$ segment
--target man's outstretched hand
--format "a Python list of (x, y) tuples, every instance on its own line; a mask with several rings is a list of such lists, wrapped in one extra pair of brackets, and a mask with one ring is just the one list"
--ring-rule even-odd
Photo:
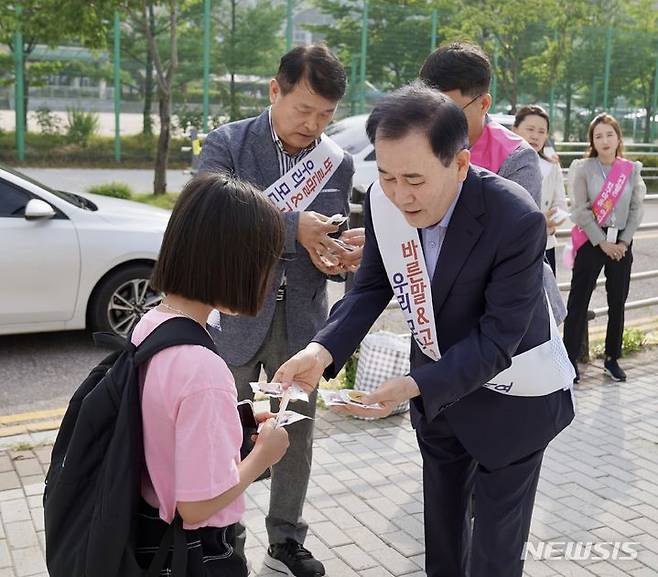
[(282, 365), (277, 371), (272, 380), (274, 382), (280, 382), (285, 389), (294, 383), (300, 386), (310, 394), (317, 386), (325, 368), (333, 362), (331, 355), (327, 349), (318, 343), (312, 342), (307, 347), (297, 353)]
[(382, 408), (366, 408), (351, 404), (342, 406), (331, 407), (335, 412), (363, 417), (368, 417), (381, 418), (390, 415), (397, 405), (404, 401), (415, 397), (419, 395), (420, 391), (414, 379), (409, 376), (401, 376), (389, 379), (380, 385), (377, 390), (372, 393), (365, 395), (361, 399), (364, 405), (380, 404)]

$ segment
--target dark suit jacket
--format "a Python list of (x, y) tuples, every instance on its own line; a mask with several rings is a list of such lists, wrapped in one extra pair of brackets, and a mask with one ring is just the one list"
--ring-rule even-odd
[[(412, 340), (411, 373), (422, 394), (412, 401), (412, 423), (417, 424), (420, 419), (432, 420), (442, 413), (467, 451), (488, 469), (498, 468), (545, 447), (574, 417), (570, 391), (559, 391), (543, 397), (513, 397), (491, 391), (481, 386), (511, 364), (511, 357), (547, 341), (549, 337), (549, 322), (542, 285), (543, 260), (545, 244), (545, 219), (527, 192), (521, 187), (488, 171), (470, 168), (449, 225), (432, 282), (432, 295), (441, 359), (433, 363)], [(366, 242), (361, 266), (355, 278), (355, 286), (333, 309), (326, 325), (314, 338), (331, 352), (335, 363), (327, 369), (326, 376), (335, 376), (393, 296), (373, 230), (368, 198), (366, 204)]]
[[(221, 332), (214, 333), (219, 352), (228, 364), (240, 366), (251, 360), (261, 346), (268, 332), (274, 314), (276, 293), (284, 268), (287, 280), (287, 295), (286, 308), (288, 343), (290, 355), (304, 347), (325, 322), (328, 311), (326, 284), (327, 277), (313, 265), (306, 250), (297, 242), (298, 212), (284, 214), (287, 229), (283, 257), (273, 275), (275, 282), (259, 315), (255, 317), (221, 315)], [(202, 147), (200, 171), (227, 171), (253, 184), (262, 191), (280, 178), (278, 161), (266, 110), (259, 116), (224, 125), (209, 133)], [(342, 163), (308, 209), (329, 216), (338, 213), (349, 214), (349, 197), (352, 188), (353, 160), (346, 152)]]

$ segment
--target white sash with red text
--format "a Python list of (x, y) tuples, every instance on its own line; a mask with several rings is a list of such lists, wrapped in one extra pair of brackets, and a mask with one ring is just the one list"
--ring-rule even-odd
[(285, 174), (263, 192), (282, 213), (304, 211), (314, 200), (337, 169), (343, 160), (344, 152), (336, 143), (323, 133), (320, 142), (311, 152), (298, 162)]
[[(417, 229), (409, 225), (403, 215), (385, 195), (378, 181), (374, 182), (370, 194), (370, 205), (374, 229), (380, 252), (391, 286), (415, 341), (426, 356), (435, 361), (441, 358), (433, 309), (430, 279)], [(569, 360), (550, 306), (546, 305), (550, 320), (550, 337), (548, 341), (514, 357), (510, 366), (483, 385), (496, 392), (513, 396), (544, 396), (558, 390), (571, 388), (575, 372)]]

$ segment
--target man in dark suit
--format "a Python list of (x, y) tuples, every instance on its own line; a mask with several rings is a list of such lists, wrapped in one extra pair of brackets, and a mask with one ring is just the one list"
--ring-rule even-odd
[[(426, 572), (431, 577), (522, 577), (522, 552), (528, 533), (543, 452), (547, 445), (573, 418), (569, 376), (556, 383), (553, 392), (539, 396), (514, 396), (484, 386), (512, 363), (512, 357), (535, 349), (550, 339), (549, 314), (542, 285), (545, 219), (523, 188), (490, 172), (469, 166), (467, 126), (463, 111), (446, 95), (419, 85), (412, 85), (381, 99), (366, 124), (369, 137), (375, 145), (381, 188), (412, 230), (418, 228), (429, 275), (440, 360), (431, 360), (412, 339), (411, 373), (385, 381), (365, 402), (382, 404), (382, 409), (348, 409), (355, 414), (385, 415), (404, 399), (411, 399), (411, 416), (423, 459), (425, 518)], [(391, 228), (373, 227), (372, 189), (366, 202), (366, 239), (362, 262), (352, 290), (334, 307), (326, 324), (309, 345), (280, 368), (274, 379), (315, 388), (323, 372), (327, 378), (335, 376), (393, 296), (379, 234), (391, 234)], [(477, 501), (472, 534), (470, 505), (472, 487)]]
[[(327, 279), (344, 280), (340, 275), (355, 268), (361, 258), (362, 229), (342, 232), (341, 238), (354, 249), (349, 253), (328, 235), (339, 231), (339, 227), (329, 222), (329, 217), (338, 213), (348, 216), (354, 168), (352, 158), (346, 152), (338, 167), (306, 210), (283, 213), (287, 231), (283, 256), (273, 276), (274, 283), (261, 312), (256, 317), (221, 316), (221, 331), (214, 334), (218, 350), (232, 371), (240, 399), (254, 398), (249, 382), (258, 380), (262, 368), (269, 379), (283, 362), (306, 345), (326, 320), (328, 312)], [(270, 81), (270, 107), (258, 116), (224, 125), (210, 133), (203, 144), (200, 171), (228, 171), (264, 190), (311, 155), (345, 91), (346, 81), (344, 69), (335, 56), (323, 44), (295, 48), (283, 56), (276, 77)], [(294, 424), (290, 429), (290, 448), (285, 456), (272, 470), (271, 496), (266, 525), (270, 546), (264, 562), (267, 566), (297, 577), (315, 577), (324, 574), (324, 567), (303, 546), (308, 526), (302, 516), (312, 461), (313, 420), (307, 419)], [(308, 403), (295, 403), (295, 410), (311, 417), (315, 414), (316, 395), (312, 394)]]

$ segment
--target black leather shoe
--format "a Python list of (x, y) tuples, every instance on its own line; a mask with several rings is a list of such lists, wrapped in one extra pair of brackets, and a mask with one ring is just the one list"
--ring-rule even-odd
[(264, 559), (264, 564), (269, 568), (285, 574), (291, 577), (320, 577), (325, 575), (325, 569), (322, 563), (314, 558), (310, 552), (299, 543), (291, 539), (287, 539), (285, 543), (281, 543), (271, 544)]
[(615, 359), (609, 357), (604, 360), (604, 372), (614, 380), (620, 382), (625, 382), (627, 378), (625, 371), (620, 367), (616, 359)]

